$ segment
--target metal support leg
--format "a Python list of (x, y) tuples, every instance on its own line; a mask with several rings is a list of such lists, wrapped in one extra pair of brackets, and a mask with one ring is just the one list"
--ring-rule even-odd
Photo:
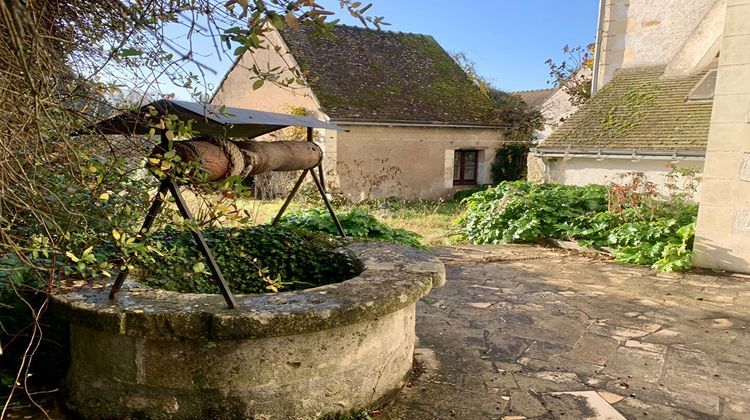
[[(168, 191), (167, 181), (162, 181), (159, 186), (157, 194), (156, 194), (148, 211), (142, 227), (139, 232), (139, 235), (145, 235), (151, 228), (163, 204), (164, 198)], [(109, 299), (113, 300), (117, 299), (120, 290), (129, 273), (126, 265), (123, 261), (123, 265), (119, 272), (111, 289), (109, 295)]]
[(327, 190), (325, 182), (323, 167), (321, 162), (318, 166), (319, 178), (321, 185), (323, 188), (324, 193), (327, 194)]
[(337, 217), (325, 193), (325, 191), (318, 178), (314, 171), (310, 171), (310, 176), (311, 174), (313, 180), (316, 185), (323, 200), (339, 232), (342, 237), (346, 237), (346, 234)]
[[(319, 180), (323, 188), (324, 193), (326, 193), (327, 192), (326, 187), (323, 168), (323, 164), (322, 159), (321, 161), (318, 165)], [(307, 134), (307, 141), (312, 142), (314, 142), (314, 132), (313, 128), (309, 127), (308, 127), (306, 132)]]
[[(323, 175), (323, 161), (322, 157), (319, 164), (318, 162), (318, 174), (320, 177), (320, 185), (323, 186), (323, 194), (327, 193), (326, 188), (326, 181), (324, 176)], [(313, 131), (312, 127), (307, 127), (307, 141), (315, 142), (315, 138), (313, 135)]]
[[(235, 298), (228, 286), (217, 264), (211, 251), (206, 242), (201, 230), (197, 228), (192, 228), (191, 231), (195, 240), (198, 245), (199, 249), (208, 263), (210, 271), (229, 308), (233, 310), (237, 306)], [(164, 182), (166, 182), (169, 189), (182, 216), (187, 220), (192, 220), (193, 217), (184, 199), (179, 190), (179, 188), (171, 179)]]
[(276, 225), (277, 223), (283, 215), (291, 201), (294, 197), (298, 191), (303, 182), (306, 175), (310, 170), (306, 169), (302, 171), (302, 172), (299, 178), (293, 187), (290, 193), (277, 214), (272, 222), (272, 225)]

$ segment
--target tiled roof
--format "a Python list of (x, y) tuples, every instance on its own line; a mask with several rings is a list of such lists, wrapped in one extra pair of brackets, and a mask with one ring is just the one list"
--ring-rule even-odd
[(549, 89), (530, 90), (510, 92), (510, 93), (521, 97), (526, 104), (531, 108), (536, 110), (540, 109), (544, 102), (552, 96), (557, 90), (556, 88), (551, 88)]
[(642, 68), (619, 70), (611, 81), (607, 84), (577, 112), (558, 128), (540, 145), (540, 149), (550, 148), (593, 149), (702, 150), (706, 149), (712, 106), (711, 101), (697, 102), (686, 101), (687, 96), (704, 74), (675, 77), (663, 76), (663, 67)]
[(326, 113), (334, 120), (408, 121), (482, 124), (496, 124), (497, 115), (491, 102), (468, 77), (450, 56), (431, 36), (375, 30), (341, 25), (335, 27), (334, 38), (316, 35), (310, 27), (283, 30), (282, 36)]

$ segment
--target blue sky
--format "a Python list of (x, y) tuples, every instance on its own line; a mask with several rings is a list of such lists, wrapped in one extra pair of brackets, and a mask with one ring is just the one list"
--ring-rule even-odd
[[(383, 28), (389, 30), (420, 33), (432, 35), (449, 53), (463, 52), (475, 63), (479, 73), (499, 88), (508, 91), (549, 88), (549, 70), (545, 62), (549, 57), (558, 62), (564, 60), (562, 48), (567, 44), (573, 47), (590, 43), (595, 40), (598, 6), (598, 0), (539, 0), (535, 1), (519, 0), (477, 0), (460, 2), (453, 0), (369, 0), (374, 3), (369, 13), (376, 16), (382, 16), (392, 25)], [(204, 39), (196, 46), (208, 54), (200, 60), (217, 71), (215, 75), (207, 74), (209, 84), (217, 85), (232, 62), (231, 57), (222, 57), (221, 61), (213, 52), (212, 44)], [(340, 8), (337, 0), (318, 0), (321, 4), (336, 12), (336, 17), (348, 24), (360, 24)], [(169, 83), (161, 85), (162, 93), (175, 92), (178, 98), (189, 99), (189, 94), (183, 89), (178, 88)], [(180, 37), (175, 33), (174, 41), (179, 43)]]

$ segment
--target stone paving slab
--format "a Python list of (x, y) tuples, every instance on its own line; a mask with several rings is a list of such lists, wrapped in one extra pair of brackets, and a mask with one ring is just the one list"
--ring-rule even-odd
[(530, 246), (506, 245), (434, 249), (447, 266), (447, 284), (418, 302), (416, 369), (410, 384), (377, 417), (387, 419), (527, 419), (578, 418), (607, 419), (750, 419), (750, 277), (695, 270), (688, 274), (657, 273), (643, 267), (618, 264), (598, 258), (555, 249)]

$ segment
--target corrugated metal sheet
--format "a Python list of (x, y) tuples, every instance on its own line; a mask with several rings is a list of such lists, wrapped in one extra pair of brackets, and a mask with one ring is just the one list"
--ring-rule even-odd
[(175, 115), (180, 121), (191, 122), (192, 129), (199, 135), (211, 136), (245, 138), (252, 138), (290, 126), (295, 126), (344, 131), (344, 129), (332, 124), (306, 117), (238, 108), (184, 101), (162, 99), (143, 106), (137, 110), (123, 113), (102, 121), (84, 131), (106, 134), (147, 134), (151, 128), (158, 128), (162, 117), (168, 115)]

